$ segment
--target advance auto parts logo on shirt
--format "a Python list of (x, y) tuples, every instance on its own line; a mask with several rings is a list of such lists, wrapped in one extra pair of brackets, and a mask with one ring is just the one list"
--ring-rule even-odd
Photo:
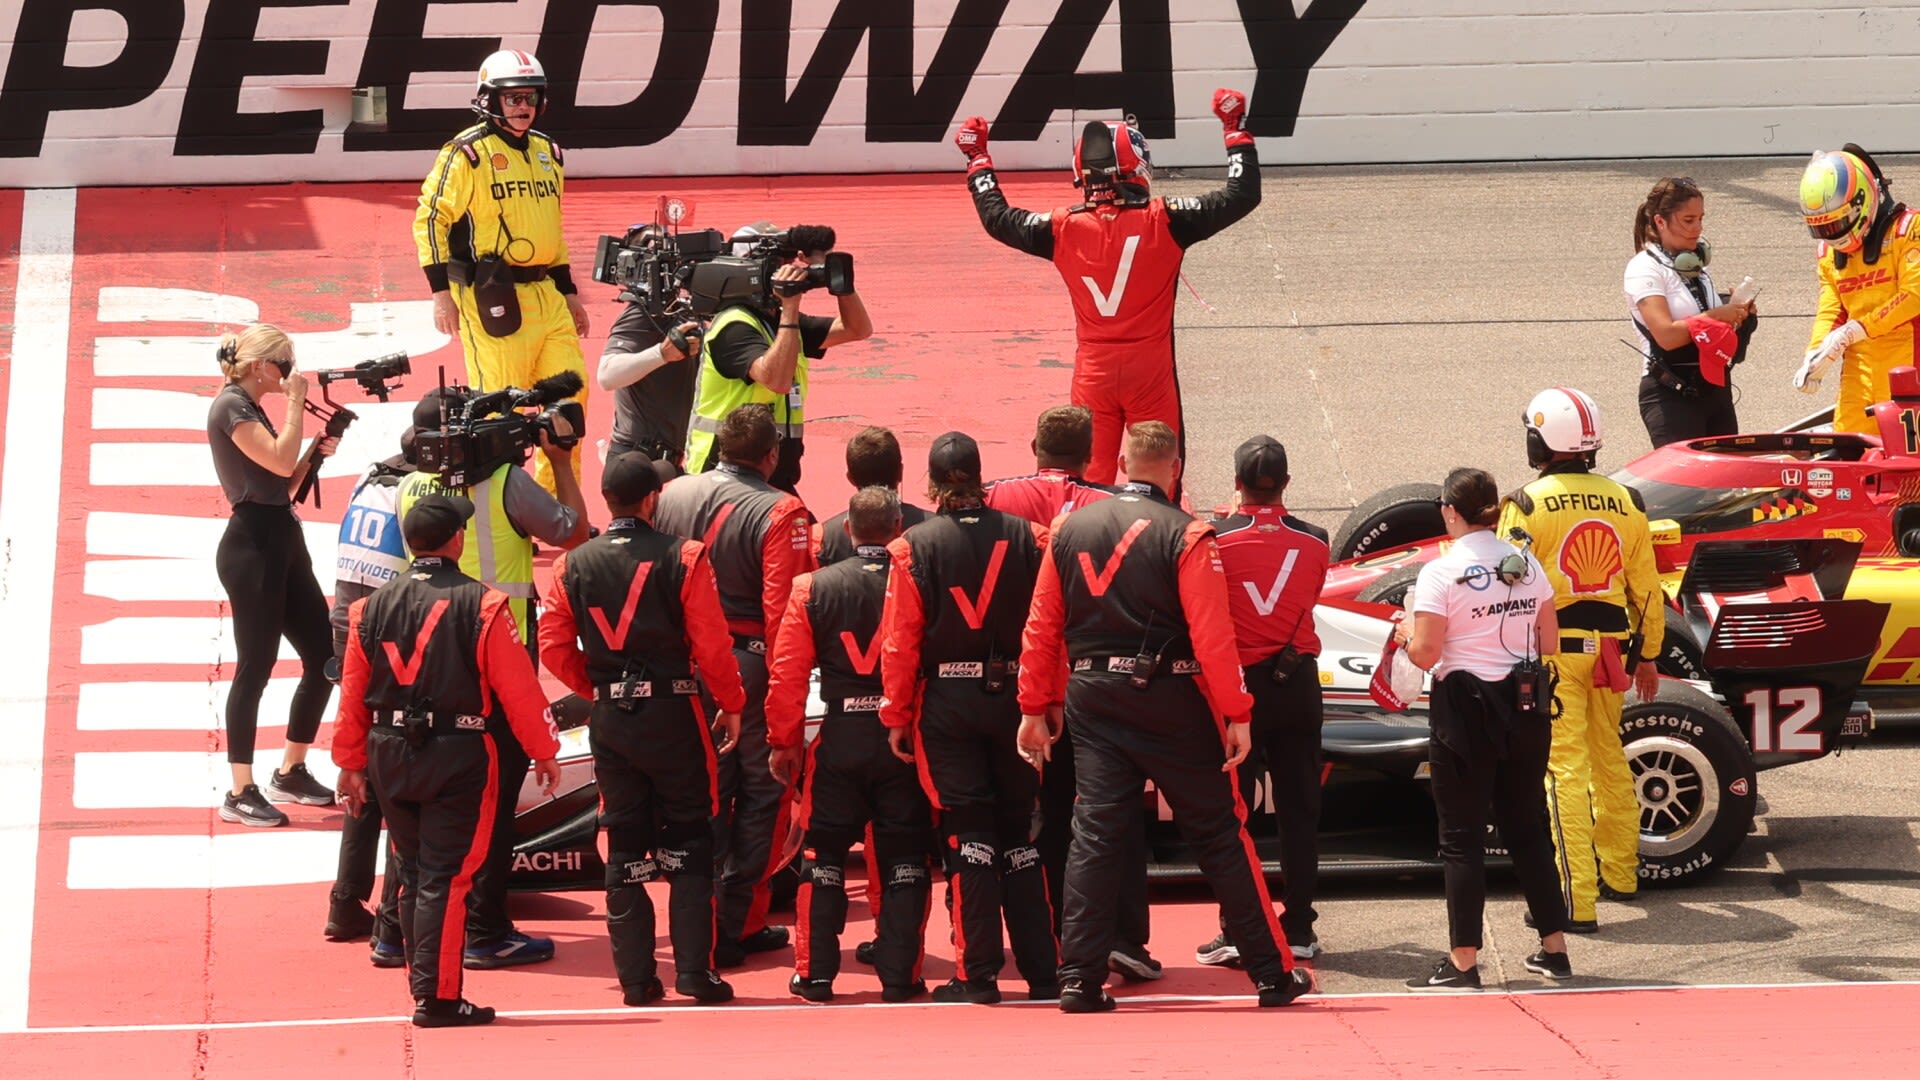
[(1599, 519), (1587, 519), (1575, 526), (1561, 545), (1558, 562), (1559, 568), (1575, 595), (1589, 595), (1609, 592), (1614, 577), (1623, 569), (1623, 555), (1619, 536), (1611, 524)]

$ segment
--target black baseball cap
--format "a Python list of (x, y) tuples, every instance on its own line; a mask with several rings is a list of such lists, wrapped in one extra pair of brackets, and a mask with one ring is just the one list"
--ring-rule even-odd
[(441, 401), (445, 400), (449, 414), (458, 409), (462, 405), (459, 397), (437, 387), (426, 393), (413, 409), (412, 422), (414, 430), (438, 430), (441, 426)]
[(981, 479), (982, 469), (978, 445), (972, 437), (964, 433), (953, 431), (937, 436), (931, 447), (928, 456), (929, 478), (936, 482), (968, 481), (977, 483)]
[(471, 501), (462, 496), (436, 493), (423, 496), (407, 511), (402, 524), (404, 538), (409, 548), (416, 552), (436, 550), (443, 547), (456, 535), (463, 531), (466, 523), (473, 516), (475, 509)]
[(644, 453), (632, 451), (613, 458), (606, 463), (601, 482), (601, 492), (610, 502), (629, 507), (637, 505), (649, 495), (661, 490), (663, 482), (654, 460)]
[(1286, 451), (1281, 443), (1267, 435), (1257, 435), (1240, 445), (1235, 452), (1234, 459), (1236, 480), (1244, 489), (1262, 492), (1277, 491), (1286, 484), (1290, 476)]

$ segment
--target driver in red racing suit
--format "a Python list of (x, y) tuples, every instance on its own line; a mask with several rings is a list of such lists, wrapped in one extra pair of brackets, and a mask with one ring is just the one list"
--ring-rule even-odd
[(1086, 203), (1041, 214), (1010, 206), (1002, 193), (988, 151), (988, 127), (983, 117), (968, 118), (955, 138), (967, 161), (967, 181), (986, 232), (1006, 245), (1052, 261), (1068, 288), (1075, 313), (1077, 348), (1070, 401), (1091, 408), (1095, 418), (1093, 454), (1086, 477), (1098, 484), (1113, 484), (1122, 431), (1140, 420), (1160, 420), (1182, 433), (1182, 415), (1174, 352), (1175, 286), (1186, 249), (1218, 233), (1250, 213), (1260, 202), (1260, 172), (1253, 135), (1244, 130), (1246, 96), (1224, 88), (1214, 93), (1213, 111), (1223, 122), (1228, 159), (1226, 187), (1197, 197), (1150, 197), (1150, 159), (1144, 137), (1126, 124), (1096, 121), (1088, 124), (1075, 150), (1075, 184), (1085, 189)]

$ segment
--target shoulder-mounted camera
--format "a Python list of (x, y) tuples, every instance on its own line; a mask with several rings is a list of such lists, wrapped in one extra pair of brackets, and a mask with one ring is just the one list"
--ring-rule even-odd
[[(829, 226), (803, 225), (736, 241), (713, 229), (683, 231), (663, 220), (631, 226), (623, 237), (601, 236), (597, 248), (592, 280), (622, 287), (619, 300), (640, 305), (652, 318), (662, 321), (687, 317), (708, 317), (729, 306), (746, 305), (764, 309), (775, 306), (778, 297), (825, 287), (833, 295), (847, 295), (854, 290), (852, 255), (833, 250), (837, 237)], [(821, 263), (809, 267), (805, 280), (777, 283), (772, 279), (776, 270), (799, 256), (825, 252)]]
[(509, 388), (477, 394), (464, 387), (443, 388), (441, 426), (417, 433), (414, 443), (414, 460), (420, 470), (439, 473), (445, 487), (463, 489), (486, 478), (504, 464), (519, 464), (539, 440), (539, 433), (544, 431), (555, 445), (572, 450), (586, 433), (584, 407), (574, 398), (585, 386), (578, 372), (563, 372), (537, 381), (532, 388)]

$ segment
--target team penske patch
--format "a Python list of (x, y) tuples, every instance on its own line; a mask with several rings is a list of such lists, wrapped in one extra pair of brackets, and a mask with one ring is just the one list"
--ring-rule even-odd
[(953, 662), (938, 664), (936, 674), (938, 678), (980, 678), (984, 676), (985, 666), (982, 662)]
[(843, 698), (840, 707), (842, 712), (878, 712), (881, 706), (882, 700), (882, 695), (866, 695)]

